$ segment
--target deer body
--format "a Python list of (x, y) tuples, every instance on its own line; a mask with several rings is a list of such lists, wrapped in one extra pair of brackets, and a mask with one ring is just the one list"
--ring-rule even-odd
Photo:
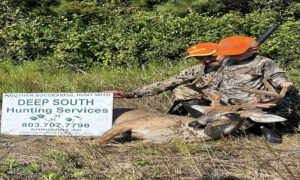
[[(215, 139), (232, 132), (241, 127), (245, 119), (248, 118), (260, 123), (270, 123), (284, 121), (287, 119), (274, 115), (254, 112), (243, 110), (243, 108), (249, 107), (261, 103), (258, 95), (253, 102), (251, 102), (235, 105), (231, 105), (225, 106), (220, 103), (220, 101), (222, 94), (214, 95), (209, 93), (206, 89), (215, 76), (212, 76), (201, 89), (195, 85), (199, 81), (201, 77), (196, 79), (193, 83), (187, 85), (187, 87), (204, 94), (212, 101), (209, 107), (191, 106), (203, 114), (203, 115), (195, 120), (194, 118), (167, 114), (154, 113), (140, 110), (120, 109), (114, 109), (114, 119), (115, 121), (113, 127), (106, 132), (99, 138), (95, 139), (92, 143), (103, 143), (111, 139), (117, 135), (121, 134), (125, 136), (129, 134), (125, 132), (131, 132), (131, 136), (137, 139), (141, 139), (151, 141), (157, 141), (164, 142), (176, 138), (182, 138), (185, 140), (202, 139), (206, 141)], [(245, 92), (268, 95), (274, 98), (271, 102), (276, 102), (284, 97), (287, 87), (283, 88), (280, 94), (276, 93), (273, 87), (266, 81), (263, 81), (269, 91), (249, 90), (241, 90)], [(200, 128), (204, 126), (206, 128)]]
[[(189, 123), (194, 121), (195, 118), (183, 116), (174, 115), (166, 114), (154, 113), (141, 110), (136, 110), (114, 109), (114, 119), (115, 121), (113, 127), (105, 133), (99, 138), (92, 141), (95, 143), (103, 143), (111, 139), (115, 136), (121, 134), (121, 137), (125, 137), (129, 134), (125, 132), (131, 132), (131, 137), (138, 139), (157, 142), (166, 142), (175, 139), (193, 140), (198, 139), (202, 139), (206, 141), (215, 139), (232, 132), (239, 128), (244, 123), (244, 119), (238, 116), (234, 117), (228, 117), (224, 116), (227, 121), (232, 121), (230, 127), (226, 124), (220, 123), (217, 118), (210, 115), (203, 116), (209, 119), (210, 124), (214, 125), (210, 128), (210, 135), (206, 134), (205, 129), (203, 128), (197, 128), (189, 127)], [(203, 126), (208, 123), (202, 122)], [(212, 121), (215, 120), (215, 123)]]

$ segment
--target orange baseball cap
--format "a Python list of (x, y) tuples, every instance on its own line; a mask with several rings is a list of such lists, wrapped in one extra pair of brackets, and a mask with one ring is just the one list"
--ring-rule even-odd
[(202, 43), (195, 45), (189, 48), (188, 50), (189, 56), (186, 58), (190, 57), (199, 56), (208, 56), (213, 54), (217, 52), (218, 48), (218, 44), (216, 43)]
[(243, 36), (231, 36), (220, 41), (220, 42), (218, 45), (218, 52), (215, 53), (214, 56), (221, 55), (238, 55), (243, 53), (247, 51), (249, 48), (254, 47), (258, 47), (257, 41), (254, 39), (249, 37)]

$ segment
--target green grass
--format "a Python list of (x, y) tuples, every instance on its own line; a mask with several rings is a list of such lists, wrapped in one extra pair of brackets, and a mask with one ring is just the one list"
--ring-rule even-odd
[[(198, 63), (196, 60), (191, 59), (189, 60), (180, 62), (175, 65), (170, 63), (162, 64), (157, 64), (153, 63), (146, 66), (141, 67), (114, 68), (116, 69), (106, 68), (94, 68), (87, 72), (76, 72), (77, 68), (70, 67), (70, 69), (60, 69), (42, 64), (37, 60), (32, 62), (28, 61), (20, 65), (16, 66), (8, 60), (0, 64), (0, 93), (43, 93), (74, 92), (78, 93), (83, 92), (99, 92), (107, 90), (115, 90), (126, 91), (141, 87), (156, 82), (165, 80), (177, 74), (184, 69)], [(300, 70), (296, 69), (289, 69), (288, 71), (290, 78), (295, 84), (296, 87), (300, 87), (300, 81), (299, 74)]]
[(45, 66), (37, 61), (31, 62), (26, 62), (18, 66), (13, 65), (10, 61), (4, 61), (0, 67), (0, 93), (46, 93), (69, 92), (100, 92), (106, 90), (112, 90), (114, 89), (124, 91), (134, 89), (148, 84), (166, 79), (178, 73), (195, 62), (190, 62), (186, 61), (182, 62), (177, 65), (167, 64), (162, 65), (150, 64), (146, 67), (139, 68), (131, 67), (115, 69), (107, 68), (95, 68), (85, 73), (81, 73), (74, 71), (67, 70), (54, 68), (54, 67)]
[(299, 75), (300, 71), (299, 69), (289, 69), (291, 70), (287, 70), (287, 71), (289, 75), (289, 79), (293, 81), (295, 86), (299, 91), (300, 87), (300, 79)]
[[(37, 60), (32, 62), (29, 61), (17, 66), (13, 65), (10, 61), (3, 62), (0, 67), (0, 99), (2, 103), (2, 93), (54, 93), (67, 92), (71, 93), (92, 92), (99, 92), (111, 90), (127, 91), (142, 87), (149, 84), (167, 79), (177, 74), (188, 67), (197, 63), (197, 60), (192, 60), (180, 62), (175, 65), (169, 63), (161, 65), (153, 63), (142, 67), (131, 67), (114, 69), (110, 68), (97, 68), (91, 69), (88, 73), (74, 67), (69, 67), (69, 69), (60, 69), (41, 63)], [(172, 105), (174, 98), (169, 91), (153, 97), (124, 100), (114, 99), (114, 107), (125, 107), (137, 109), (145, 109), (156, 112), (167, 112)]]

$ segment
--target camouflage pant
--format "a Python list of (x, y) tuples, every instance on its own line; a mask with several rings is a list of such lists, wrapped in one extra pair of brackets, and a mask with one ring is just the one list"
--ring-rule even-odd
[(294, 86), (290, 86), (284, 98), (279, 101), (275, 107), (271, 109), (270, 110), (269, 112), (282, 117), (288, 117), (293, 111), (297, 113), (300, 107), (300, 95), (298, 94), (299, 92)]
[(296, 97), (285, 97), (273, 108), (269, 110), (270, 113), (283, 117), (288, 117), (293, 111), (297, 112), (298, 110), (300, 99), (296, 100)]

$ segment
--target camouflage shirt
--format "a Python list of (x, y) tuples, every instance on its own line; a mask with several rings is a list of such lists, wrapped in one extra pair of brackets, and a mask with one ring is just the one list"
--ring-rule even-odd
[[(167, 80), (161, 82), (157, 82), (141, 88), (126, 92), (130, 95), (128, 98), (136, 98), (148, 96), (152, 96), (169, 90), (173, 91), (175, 87), (176, 88), (175, 92), (180, 92), (181, 93), (177, 93), (180, 97), (177, 97), (176, 93), (175, 94), (178, 100), (179, 99), (189, 99), (189, 92), (186, 91), (190, 91), (190, 93), (198, 94), (198, 93), (194, 91), (181, 86), (179, 85), (190, 83), (198, 77), (202, 76), (201, 84), (200, 85), (205, 82), (210, 76), (210, 74), (214, 73), (218, 70), (202, 64), (198, 64), (188, 68), (184, 70), (177, 75)], [(180, 94), (186, 94), (186, 98), (180, 96), (182, 95)], [(177, 87), (180, 86), (180, 90)], [(184, 89), (183, 91), (181, 90)]]
[(268, 81), (274, 88), (279, 88), (281, 83), (289, 81), (287, 77), (287, 73), (277, 66), (271, 59), (255, 54), (252, 55), (252, 56), (242, 61), (237, 61), (230, 59), (226, 59), (221, 66), (217, 72), (218, 76), (214, 79), (213, 84), (218, 84), (219, 88), (219, 91), (223, 93), (221, 101), (227, 104), (237, 104), (241, 102), (248, 102), (253, 101), (253, 98), (257, 95), (239, 91), (243, 89), (251, 90), (249, 89), (267, 90), (263, 82), (264, 79)]

